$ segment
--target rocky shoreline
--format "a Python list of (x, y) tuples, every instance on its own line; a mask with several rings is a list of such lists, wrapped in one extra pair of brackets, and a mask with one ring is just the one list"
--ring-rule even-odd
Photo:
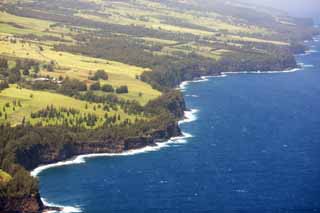
[[(55, 149), (50, 146), (46, 146), (40, 145), (31, 147), (30, 149), (26, 151), (25, 155), (18, 155), (18, 162), (30, 171), (42, 165), (51, 164), (67, 160), (79, 155), (94, 154), (104, 153), (108, 153), (112, 154), (125, 152), (131, 150), (140, 149), (147, 146), (153, 146), (157, 143), (166, 141), (173, 137), (182, 136), (181, 131), (178, 122), (172, 122), (165, 129), (157, 130), (151, 135), (147, 137), (134, 137), (128, 138), (118, 141), (109, 140), (92, 142), (79, 142), (71, 144), (66, 144), (58, 149), (59, 150)], [(32, 159), (29, 158), (32, 152)]]

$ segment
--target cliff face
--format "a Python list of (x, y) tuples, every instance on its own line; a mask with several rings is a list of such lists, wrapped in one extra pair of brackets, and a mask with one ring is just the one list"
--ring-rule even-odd
[(48, 164), (57, 162), (62, 161), (77, 155), (87, 154), (94, 153), (119, 153), (130, 150), (134, 149), (138, 149), (149, 145), (153, 145), (157, 142), (162, 141), (181, 134), (180, 128), (176, 122), (172, 122), (164, 128), (156, 130), (149, 136), (120, 139), (117, 142), (111, 139), (103, 141), (81, 142), (68, 143), (58, 147), (47, 145), (39, 144), (31, 146), (28, 150), (17, 151), (17, 163), (21, 165), (27, 169), (27, 170), (31, 170), (42, 164)]
[(2, 211), (15, 212), (38, 212), (44, 209), (44, 206), (42, 202), (41, 203), (40, 195), (38, 194), (34, 195), (31, 195), (26, 197), (12, 198), (11, 198), (0, 200), (0, 206), (4, 206), (3, 207)]

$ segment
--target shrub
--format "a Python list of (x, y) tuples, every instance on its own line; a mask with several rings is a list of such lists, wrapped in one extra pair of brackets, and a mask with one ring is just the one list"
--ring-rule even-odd
[(9, 74), (9, 75), (8, 79), (9, 83), (15, 83), (19, 81), (20, 81), (21, 77), (21, 74), (19, 70), (17, 69), (13, 69)]
[(108, 80), (108, 74), (103, 70), (97, 70), (97, 71), (94, 75), (94, 76), (90, 78), (90, 80), (94, 80), (96, 81), (100, 79), (104, 80)]
[(128, 88), (125, 84), (124, 86), (121, 86), (116, 89), (116, 93), (120, 94), (127, 93), (128, 93)]
[(97, 82), (90, 85), (90, 90), (97, 91), (95, 90), (100, 90), (100, 84), (101, 83)]
[(106, 84), (102, 86), (101, 89), (102, 91), (107, 92), (114, 92), (114, 87), (113, 89), (112, 85)]
[(67, 95), (72, 96), (76, 94), (78, 94), (78, 92), (86, 91), (87, 89), (87, 87), (85, 83), (80, 81), (76, 79), (72, 79), (66, 78), (62, 83), (61, 88), (59, 90), (60, 93)]
[(9, 85), (7, 81), (1, 81), (0, 84), (0, 91), (5, 89), (10, 87), (9, 86)]

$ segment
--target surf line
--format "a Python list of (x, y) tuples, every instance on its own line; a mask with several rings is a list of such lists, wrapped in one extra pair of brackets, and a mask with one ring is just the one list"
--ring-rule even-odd
[[(172, 145), (183, 144), (188, 142), (188, 138), (194, 137), (190, 134), (183, 131), (181, 136), (173, 137), (165, 142), (159, 142), (154, 145), (156, 146), (147, 146), (143, 148), (139, 149), (130, 150), (120, 153), (102, 153), (79, 155), (71, 159), (50, 164), (45, 165), (41, 165), (30, 172), (31, 176), (38, 177), (40, 173), (48, 169), (65, 166), (76, 164), (81, 164), (86, 162), (86, 159), (92, 158), (103, 157), (127, 156), (135, 155), (145, 153), (157, 151), (164, 148), (169, 147)], [(45, 206), (52, 206), (61, 208), (61, 211), (50, 211), (48, 212), (75, 213), (82, 212), (81, 207), (79, 206), (65, 206), (53, 203), (48, 202), (43, 196), (41, 199)], [(196, 121), (197, 117), (198, 109), (192, 109), (184, 112), (184, 118), (178, 122), (179, 125)]]
[[(42, 172), (45, 170), (52, 168), (58, 167), (75, 164), (81, 164), (86, 162), (85, 160), (90, 158), (103, 157), (126, 156), (134, 155), (139, 154), (150, 152), (157, 151), (165, 147), (167, 147), (171, 144), (178, 144), (185, 143), (186, 139), (192, 137), (192, 135), (188, 133), (184, 132), (183, 131), (181, 136), (179, 136), (170, 138), (168, 141), (164, 142), (159, 142), (154, 145), (156, 146), (147, 146), (140, 149), (136, 149), (130, 150), (120, 153), (95, 153), (91, 154), (79, 155), (69, 160), (59, 162), (40, 166), (31, 171), (31, 176), (36, 177)], [(179, 125), (185, 123), (189, 123), (194, 121), (197, 120), (197, 116), (198, 110), (194, 109), (190, 109), (192, 110), (186, 111), (184, 113), (184, 119), (179, 121)]]

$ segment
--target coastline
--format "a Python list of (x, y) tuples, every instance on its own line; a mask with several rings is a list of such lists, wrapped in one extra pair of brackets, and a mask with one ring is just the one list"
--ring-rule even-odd
[[(124, 152), (118, 153), (109, 153), (89, 154), (79, 155), (67, 160), (45, 165), (38, 166), (38, 167), (34, 169), (29, 173), (34, 177), (38, 177), (40, 173), (48, 169), (76, 164), (86, 163), (86, 159), (102, 157), (127, 156), (140, 154), (158, 151), (164, 148), (169, 147), (173, 144), (180, 144), (187, 143), (187, 139), (193, 137), (190, 133), (182, 132), (182, 135), (177, 137), (173, 137), (163, 142), (155, 142), (153, 146), (148, 145), (142, 148), (129, 150)], [(313, 65), (309, 64), (297, 63), (298, 67), (281, 71), (251, 71), (229, 72), (223, 72), (219, 75), (211, 76), (203, 76), (194, 80), (186, 81), (181, 82), (177, 89), (184, 92), (190, 83), (194, 83), (207, 81), (211, 78), (218, 78), (227, 77), (233, 74), (276, 74), (291, 73), (303, 70), (304, 68), (313, 67)], [(63, 212), (67, 213), (72, 212), (82, 212), (81, 207), (77, 206), (64, 206), (48, 202), (45, 198), (41, 198), (43, 204), (47, 207), (56, 207), (62, 209), (58, 211), (54, 210), (44, 211), (47, 212)], [(198, 109), (192, 109), (188, 111), (184, 111), (184, 118), (178, 122), (179, 128), (181, 124), (188, 123), (192, 122), (197, 120)], [(301, 54), (297, 54), (296, 56), (305, 56), (309, 55), (313, 53), (317, 53), (319, 51), (310, 49)], [(310, 41), (319, 42), (319, 38), (315, 37)]]
[[(75, 157), (68, 160), (62, 161), (55, 163), (45, 165), (41, 165), (31, 171), (30, 173), (33, 177), (37, 177), (41, 172), (47, 169), (57, 167), (75, 164), (86, 163), (85, 159), (99, 157), (125, 156), (139, 154), (147, 152), (157, 151), (163, 147), (157, 147), (162, 146), (173, 141), (177, 141), (192, 137), (192, 136), (187, 133), (183, 132), (181, 136), (175, 137), (170, 138), (167, 142), (159, 142), (155, 143), (156, 146), (147, 146), (143, 148), (138, 149), (134, 149), (120, 153), (109, 153), (87, 154), (75, 156)], [(185, 91), (187, 84), (207, 81), (211, 78), (218, 78), (227, 77), (231, 74), (272, 74), (291, 73), (296, 72), (308, 67), (314, 67), (310, 63), (310, 65), (302, 63), (297, 63), (298, 67), (284, 70), (280, 71), (250, 71), (228, 72), (223, 72), (219, 75), (206, 76), (202, 76), (199, 78), (192, 80), (182, 81), (176, 89), (181, 91)], [(184, 111), (184, 118), (178, 122), (178, 125), (185, 123), (189, 123), (197, 120), (196, 115), (199, 111), (196, 109), (192, 109), (190, 110)], [(299, 54), (294, 56), (303, 56), (319, 52), (316, 50), (311, 49)], [(305, 43), (312, 41), (319, 42), (320, 36), (318, 37), (317, 36), (309, 40), (305, 41)]]
[[(145, 147), (137, 149), (134, 149), (119, 153), (95, 153), (89, 154), (79, 155), (67, 160), (45, 165), (41, 165), (37, 167), (30, 172), (31, 176), (38, 177), (40, 173), (48, 169), (65, 166), (86, 163), (86, 159), (96, 158), (101, 157), (114, 157), (135, 155), (140, 154), (158, 151), (164, 148), (170, 147), (170, 145), (187, 143), (187, 139), (194, 136), (190, 134), (183, 131), (181, 136), (173, 137), (166, 141), (162, 142), (156, 142), (154, 146), (149, 145)], [(203, 76), (197, 79), (190, 81), (182, 81), (177, 89), (183, 92), (185, 91), (187, 86), (191, 83), (195, 83), (207, 81), (211, 78), (217, 78), (228, 77), (228, 74), (264, 74), (285, 73), (289, 73), (298, 71), (304, 68), (303, 67), (282, 71), (267, 71), (263, 72), (257, 71), (231, 72), (222, 72), (221, 75), (211, 76)], [(82, 211), (80, 206), (65, 206), (49, 202), (43, 197), (41, 197), (41, 200), (46, 207), (53, 207), (60, 208), (60, 211), (50, 210), (44, 212), (48, 212), (52, 213), (56, 212), (67, 213), (78, 213)], [(197, 113), (200, 112), (196, 109), (191, 109), (184, 112), (184, 118), (178, 122), (179, 128), (181, 124), (193, 122), (197, 120)]]
[[(96, 153), (80, 155), (74, 157), (68, 160), (67, 160), (45, 165), (41, 165), (34, 169), (30, 172), (31, 176), (36, 177), (42, 172), (45, 170), (52, 168), (70, 165), (74, 164), (78, 164), (85, 163), (87, 159), (101, 157), (127, 156), (157, 151), (165, 147), (168, 147), (169, 144), (178, 144), (185, 143), (185, 139), (190, 138), (193, 136), (188, 133), (184, 132), (183, 131), (181, 136), (173, 137), (168, 140), (164, 142), (157, 142), (152, 146), (148, 146), (138, 149), (134, 149), (126, 151), (119, 153)], [(180, 120), (178, 123), (179, 125), (185, 123), (189, 123), (194, 121), (197, 119), (196, 115), (198, 111), (198, 110), (194, 109), (190, 109), (192, 110), (184, 111), (184, 119)]]

